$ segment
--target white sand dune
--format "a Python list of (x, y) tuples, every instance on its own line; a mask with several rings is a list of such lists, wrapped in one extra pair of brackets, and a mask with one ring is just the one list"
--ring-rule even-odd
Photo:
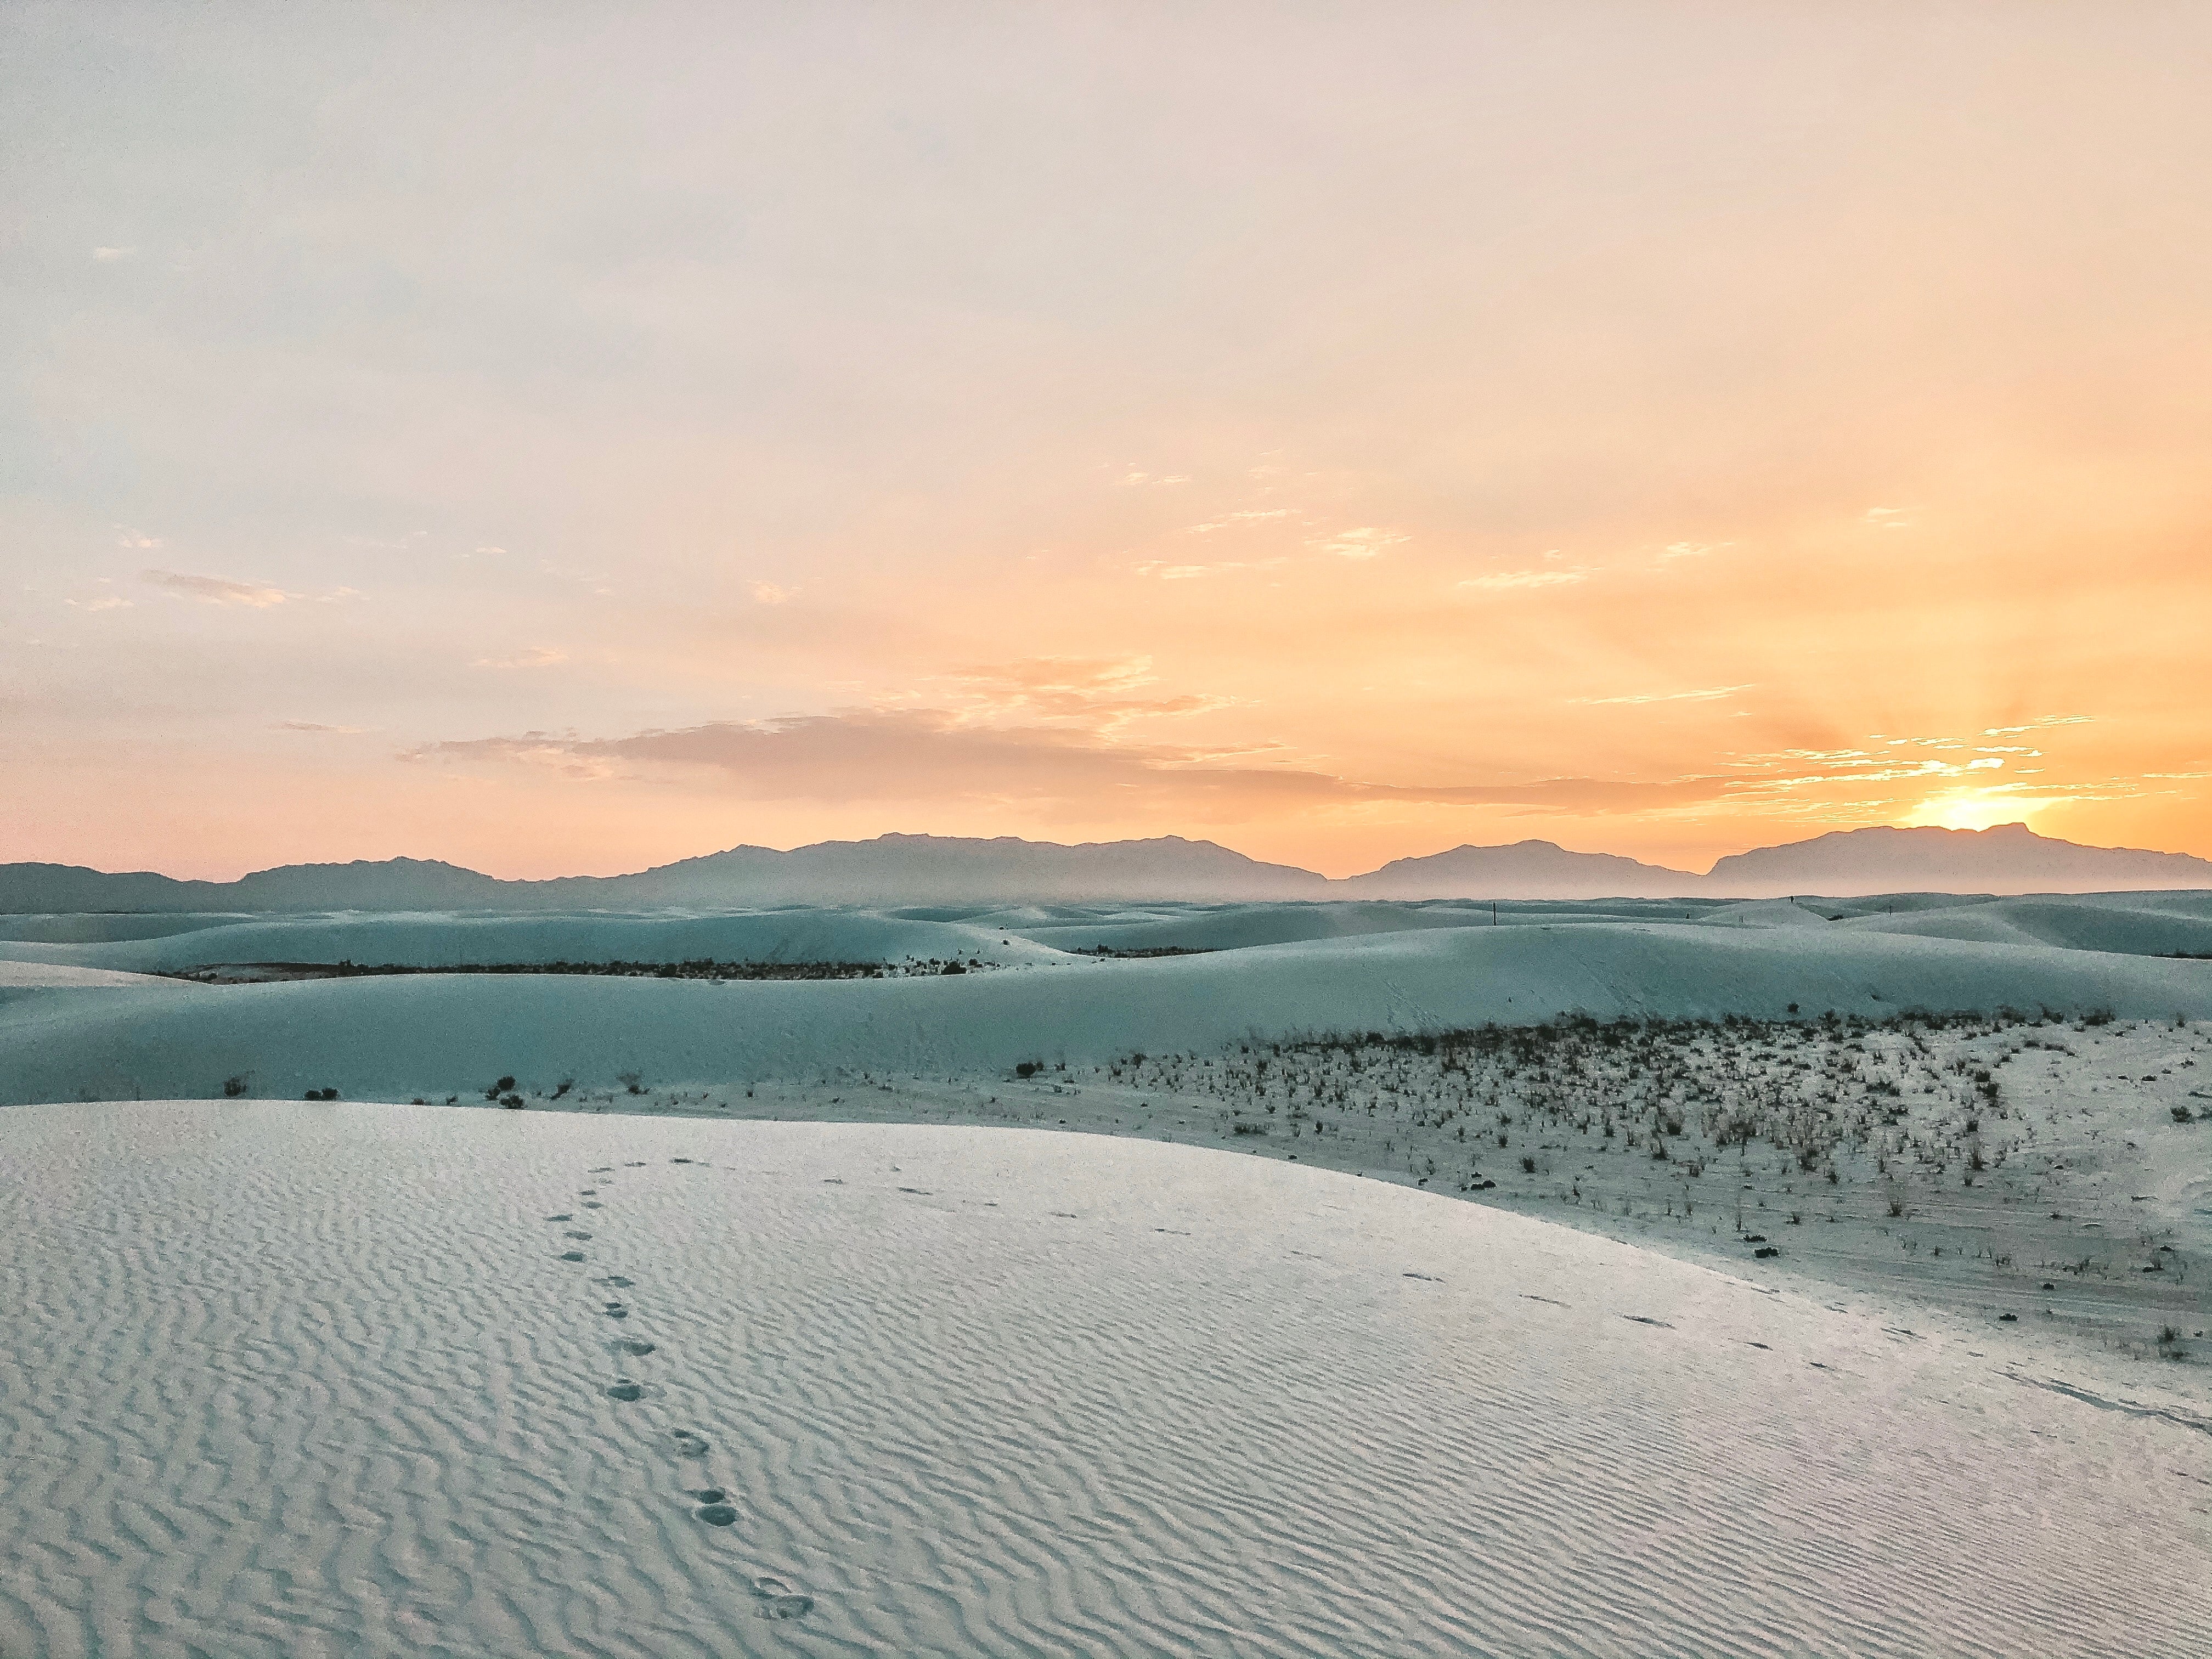
[(2156, 956), (2212, 952), (2212, 893), (2167, 893), (1999, 899), (1921, 894), (1877, 898), (1504, 902), (1356, 901), (1192, 905), (806, 909), (717, 912), (343, 913), (270, 916), (50, 916), (0, 919), (0, 958), (149, 973), (186, 970), (219, 963), (340, 962), (416, 967), (540, 962), (685, 961), (909, 963), (958, 960), (995, 965), (1049, 965), (1093, 950), (1222, 951), (1386, 933), (1497, 926), (1543, 928), (1662, 922), (1729, 928), (1845, 929), (1933, 938)]
[(1492, 924), (1491, 908), (1460, 904), (1419, 904), (1378, 902), (1336, 902), (1320, 903), (1253, 903), (1231, 906), (1194, 907), (1182, 915), (1049, 921), (1024, 927), (1025, 936), (1065, 949), (1220, 951), (1382, 933)]
[(2112, 896), (2092, 902), (2061, 898), (2013, 898), (1905, 915), (1856, 916), (1842, 925), (1864, 931), (2151, 956), (2181, 954), (2212, 956), (2212, 894)]
[(952, 959), (1012, 963), (1054, 962), (1062, 953), (1016, 935), (965, 924), (893, 918), (872, 912), (812, 909), (696, 915), (581, 912), (511, 915), (365, 913), (235, 920), (149, 938), (78, 943), (0, 943), (0, 959), (58, 961), (137, 972), (175, 971), (209, 964), (272, 962), (422, 966), (553, 962), (686, 961), (898, 963)]
[(2212, 953), (2212, 892), (2167, 892), (2002, 897), (1914, 894), (1843, 899), (1819, 896), (1753, 900), (1712, 907), (1697, 918), (1707, 926), (1819, 929), (1837, 926), (1857, 931), (2152, 956)]
[(476, 1088), (504, 1073), (535, 1084), (566, 1077), (601, 1086), (626, 1073), (703, 1084), (821, 1075), (842, 1066), (918, 1073), (1003, 1069), (1025, 1059), (1097, 1061), (1137, 1051), (1203, 1050), (1248, 1039), (1350, 1030), (1416, 1030), (1539, 1020), (1558, 1015), (1777, 1018), (1832, 1011), (1886, 1018), (1907, 1010), (2099, 1009), (2143, 1018), (2212, 1017), (2212, 963), (1855, 931), (1582, 924), (1401, 932), (1152, 961), (1073, 962), (1048, 971), (817, 983), (738, 983), (431, 975), (227, 988), (205, 998), (118, 989), (0, 1008), (0, 1101), (210, 1096), (236, 1076), (258, 1094), (283, 1097), (331, 1085), (352, 1097), (440, 1095)]
[(0, 941), (45, 945), (78, 945), (153, 939), (260, 918), (233, 914), (149, 914), (117, 912), (46, 915), (0, 915)]
[(0, 1651), (63, 1659), (539, 1654), (652, 1659), (760, 1653), (1312, 1655), (2191, 1655), (2212, 1618), (2203, 1544), (2212, 1437), (2191, 1413), (1932, 1339), (1604, 1240), (1352, 1177), (1181, 1147), (1016, 1131), (736, 1123), (248, 1103), (42, 1106), (0, 1114), (0, 1277), (11, 1313), (0, 1338)]
[(136, 990), (157, 995), (170, 988), (189, 991), (201, 988), (131, 973), (35, 962), (15, 962), (0, 959), (0, 1005), (18, 1006), (31, 1000), (50, 999), (57, 994), (86, 991)]

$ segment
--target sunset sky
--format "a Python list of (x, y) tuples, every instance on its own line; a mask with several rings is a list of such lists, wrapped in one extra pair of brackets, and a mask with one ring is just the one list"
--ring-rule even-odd
[(301, 860), (438, 856), (507, 876), (620, 872), (723, 848), (912, 831), (1082, 840), (1179, 832), (1339, 875), (1460, 843), (1540, 838), (1702, 869), (1719, 854), (1861, 823), (2029, 824), (2074, 840), (2212, 854), (2212, 10), (2187, 3), (1247, 6), (134, 7), (71, 1), (0, 20), (0, 855), (213, 877)]

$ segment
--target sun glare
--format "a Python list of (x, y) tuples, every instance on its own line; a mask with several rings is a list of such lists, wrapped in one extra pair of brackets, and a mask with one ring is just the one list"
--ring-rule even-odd
[(2025, 798), (1995, 788), (1952, 790), (1927, 798), (1903, 822), (1909, 825), (1980, 830), (2004, 823), (2022, 823), (2033, 829), (2037, 814), (2055, 803), (2047, 799)]

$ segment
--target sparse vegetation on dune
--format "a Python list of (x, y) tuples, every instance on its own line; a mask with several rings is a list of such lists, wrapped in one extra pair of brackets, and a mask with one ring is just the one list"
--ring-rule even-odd
[[(1890, 1019), (1565, 1020), (1425, 1033), (1366, 1032), (1236, 1045), (1217, 1053), (1133, 1053), (1098, 1066), (1030, 1058), (994, 1078), (910, 1079), (865, 1072), (747, 1086), (582, 1091), (562, 1103), (582, 1109), (1014, 1124), (1200, 1142), (1422, 1187), (1706, 1258), (1933, 1298), (1978, 1320), (2027, 1317), (2139, 1352), (2185, 1357), (2206, 1320), (2203, 1286), (2212, 1270), (2201, 1239), (2142, 1194), (2162, 1141), (2198, 1133), (2169, 1097), (2191, 1094), (2207, 1038), (2185, 1022), (2118, 1022), (2101, 1012), (2069, 1021), (2051, 1015), (1904, 1015)], [(2164, 1325), (2183, 1334), (2177, 1346), (2148, 1340)]]
[(932, 958), (894, 962), (721, 960), (698, 958), (673, 962), (614, 960), (600, 962), (551, 961), (428, 965), (337, 963), (244, 963), (163, 971), (158, 976), (218, 985), (305, 980), (427, 975), (572, 975), (713, 981), (873, 979), (965, 974), (993, 966), (976, 959)]

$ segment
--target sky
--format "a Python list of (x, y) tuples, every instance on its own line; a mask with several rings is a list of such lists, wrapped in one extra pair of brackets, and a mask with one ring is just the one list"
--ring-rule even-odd
[(1723, 854), (1862, 824), (2021, 823), (2074, 841), (2212, 853), (2212, 7), (2188, 3), (1289, 5), (48, 5), (15, 0), (0, 31), (0, 856), (219, 878), (292, 860), (437, 856), (506, 876), (617, 872), (717, 849), (908, 831), (1079, 841), (1178, 833), (1339, 875), (1455, 845), (1540, 838), (1701, 870)]

